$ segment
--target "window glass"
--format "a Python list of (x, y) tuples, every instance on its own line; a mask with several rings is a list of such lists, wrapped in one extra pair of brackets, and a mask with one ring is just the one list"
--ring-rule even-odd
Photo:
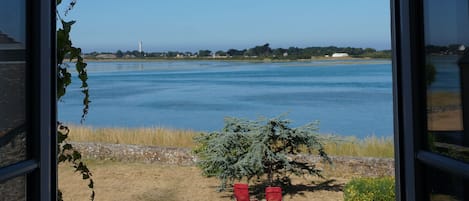
[(26, 131), (25, 127), (26, 119), (26, 83), (26, 72), (25, 49), (25, 0), (3, 0), (0, 4), (0, 168), (26, 159)]
[(469, 200), (469, 181), (458, 176), (452, 175), (446, 172), (430, 168), (428, 168), (426, 172), (426, 177), (427, 181), (426, 184), (426, 190), (431, 200), (458, 201)]
[[(449, 1), (433, 0), (424, 0), (424, 22), (426, 54), (425, 61), (425, 69), (427, 92), (427, 100), (428, 150), (465, 161), (469, 161), (469, 157), (468, 138), (464, 131), (464, 106), (469, 107), (469, 99), (462, 96), (464, 94), (469, 95), (469, 88), (464, 87), (464, 83), (469, 84), (469, 5), (467, 0), (453, 0)], [(464, 71), (468, 72), (466, 77)]]
[(0, 182), (0, 200), (9, 201), (13, 201), (13, 200), (17, 201), (26, 200), (26, 176), (21, 176), (2, 182)]

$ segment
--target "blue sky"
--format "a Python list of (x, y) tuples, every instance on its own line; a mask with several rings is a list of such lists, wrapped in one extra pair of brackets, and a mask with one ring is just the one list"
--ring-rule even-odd
[(274, 48), (295, 46), (300, 47), (333, 45), (338, 46), (369, 47), (380, 49), (390, 49), (390, 17), (389, 0), (294, 0), (290, 1), (270, 0), (245, 0), (227, 1), (205, 0), (140, 0), (136, 1), (122, 0), (78, 0), (76, 7), (66, 18), (77, 20), (72, 35), (75, 44), (83, 48), (85, 52), (98, 51), (135, 50), (138, 46), (138, 41), (143, 41), (144, 51), (196, 51), (200, 49), (219, 50), (226, 50), (230, 48), (247, 48), (268, 43)]

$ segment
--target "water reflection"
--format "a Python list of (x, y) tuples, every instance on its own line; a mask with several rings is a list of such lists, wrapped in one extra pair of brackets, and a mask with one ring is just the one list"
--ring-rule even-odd
[(428, 55), (427, 58), (426, 72), (427, 80), (427, 93), (428, 129), (432, 131), (463, 131), (462, 118), (462, 106), (461, 101), (459, 71), (457, 63), (457, 58), (453, 55)]
[(428, 168), (425, 172), (426, 178), (429, 178), (429, 181), (425, 183), (425, 187), (430, 195), (430, 200), (435, 201), (458, 201), (467, 200), (467, 195), (465, 198), (465, 193), (468, 189), (467, 187), (469, 183), (468, 179), (464, 179), (459, 176), (453, 175), (443, 171), (431, 168)]
[(469, 41), (469, 6), (468, 1), (464, 0), (445, 1), (433, 0), (426, 0), (424, 3), (424, 15), (426, 54), (426, 61), (425, 72), (427, 87), (427, 106), (428, 150), (464, 161), (469, 161), (468, 135), (464, 128), (465, 122), (469, 122), (469, 96), (469, 74), (469, 63), (467, 57)]

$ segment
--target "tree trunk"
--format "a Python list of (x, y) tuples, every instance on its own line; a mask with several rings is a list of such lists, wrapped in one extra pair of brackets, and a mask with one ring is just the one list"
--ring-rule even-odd
[(273, 186), (273, 173), (272, 169), (273, 169), (272, 165), (269, 165), (268, 174), (268, 178), (269, 186)]

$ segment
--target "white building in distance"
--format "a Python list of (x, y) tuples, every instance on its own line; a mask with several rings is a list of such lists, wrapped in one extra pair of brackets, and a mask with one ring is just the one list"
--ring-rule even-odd
[(138, 52), (141, 53), (143, 52), (142, 41), (140, 41), (139, 44), (138, 48)]
[(332, 56), (334, 58), (345, 57), (349, 57), (349, 54), (347, 53), (333, 53)]

